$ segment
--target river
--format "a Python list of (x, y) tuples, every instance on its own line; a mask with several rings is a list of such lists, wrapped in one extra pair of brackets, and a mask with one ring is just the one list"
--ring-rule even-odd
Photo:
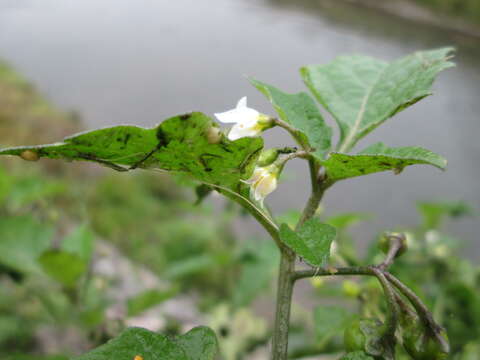
[[(304, 89), (297, 70), (301, 65), (328, 62), (340, 54), (363, 53), (391, 60), (416, 50), (452, 45), (458, 48), (457, 67), (442, 74), (434, 86), (435, 94), (395, 117), (361, 142), (360, 148), (380, 140), (392, 146), (420, 145), (444, 155), (449, 161), (449, 169), (443, 173), (431, 167), (421, 166), (408, 168), (398, 177), (389, 172), (345, 181), (336, 185), (325, 197), (325, 206), (329, 213), (348, 211), (366, 211), (376, 215), (375, 219), (359, 227), (355, 235), (363, 243), (380, 230), (416, 223), (415, 201), (420, 199), (465, 200), (478, 208), (480, 203), (480, 144), (477, 137), (480, 132), (480, 40), (409, 22), (335, 1), (305, 0), (175, 0), (101, 0), (1, 0), (0, 5), (0, 55), (36, 84), (51, 100), (62, 107), (78, 110), (91, 128), (122, 123), (150, 126), (174, 114), (195, 110), (211, 113), (231, 109), (240, 97), (247, 95), (251, 106), (267, 113), (273, 112), (266, 100), (247, 83), (244, 75), (250, 75), (291, 92)], [(291, 206), (300, 207), (306, 199), (308, 187), (304, 164), (296, 160), (288, 167), (286, 180), (268, 201), (278, 214)], [(469, 241), (463, 251), (476, 259), (480, 254), (476, 233), (480, 230), (475, 219), (466, 219), (451, 226), (450, 232)], [(275, 128), (266, 138), (269, 145), (284, 144), (288, 137)]]

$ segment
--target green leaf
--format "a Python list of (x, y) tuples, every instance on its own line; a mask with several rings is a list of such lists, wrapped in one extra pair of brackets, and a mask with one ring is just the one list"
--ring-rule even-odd
[(304, 258), (308, 263), (314, 266), (322, 266), (326, 264), (329, 258), (330, 252), (330, 246), (336, 235), (336, 229), (330, 225), (322, 223), (317, 219), (310, 219), (303, 224), (295, 233), (288, 225), (282, 224), (280, 228), (280, 239), (283, 242), (300, 256)]
[(314, 314), (314, 318), (316, 342), (321, 348), (326, 345), (329, 340), (334, 336), (342, 333), (344, 329), (354, 316), (344, 308), (336, 306), (322, 306), (315, 307)]
[(135, 316), (150, 308), (163, 302), (173, 297), (178, 293), (178, 289), (174, 287), (168, 290), (163, 291), (156, 289), (150, 289), (143, 292), (135, 296), (128, 299), (127, 304), (128, 316)]
[(455, 218), (475, 214), (474, 210), (467, 204), (464, 202), (461, 201), (457, 202), (422, 202), (417, 204), (417, 207), (423, 219), (423, 226), (428, 229), (436, 229), (440, 227), (445, 217), (448, 216)]
[(62, 246), (62, 250), (71, 253), (78, 255), (82, 259), (86, 262), (89, 263), (91, 259), (93, 248), (94, 235), (90, 229), (88, 225), (84, 224), (79, 226), (75, 229), (67, 236), (63, 239)]
[(431, 87), (436, 75), (441, 71), (455, 65), (449, 61), (453, 48), (444, 48), (434, 50), (418, 52), (390, 63), (364, 56), (350, 56), (340, 57), (327, 65), (312, 65), (301, 68), (301, 73), (305, 82), (320, 103), (333, 115), (341, 130), (339, 152), (347, 152), (363, 137), (393, 115), (431, 94)]
[(206, 254), (193, 255), (185, 259), (179, 260), (170, 264), (168, 268), (164, 273), (163, 276), (168, 279), (171, 280), (179, 279), (194, 274), (205, 271), (211, 268), (216, 264), (216, 260), (213, 254)]
[(85, 261), (76, 254), (57, 250), (51, 250), (44, 252), (38, 260), (46, 274), (66, 287), (71, 287), (75, 286), (77, 282), (86, 271), (87, 269), (87, 265)]
[(278, 250), (275, 244), (270, 241), (262, 241), (260, 242), (255, 240), (248, 244), (249, 248), (243, 253), (241, 261), (242, 265), (240, 276), (233, 290), (233, 305), (237, 307), (244, 307), (249, 306), (254, 299), (268, 287), (277, 269), (279, 258)]
[(230, 188), (234, 188), (240, 184), (240, 180), (250, 177), (257, 158), (263, 146), (263, 140), (259, 138), (245, 137), (232, 142), (222, 135), (218, 142), (213, 143), (208, 137), (208, 131), (213, 126), (217, 126), (209, 117), (201, 113), (195, 112), (188, 114), (172, 117), (153, 128), (143, 128), (135, 126), (118, 126), (81, 133), (65, 139), (59, 143), (46, 145), (10, 148), (1, 150), (0, 155), (17, 155), (26, 158), (32, 158), (31, 152), (35, 153), (35, 157), (44, 157), (58, 159), (93, 161), (120, 171), (124, 171), (135, 168), (157, 169), (185, 173), (204, 183), (218, 185)]
[(183, 349), (188, 360), (211, 360), (215, 359), (218, 349), (218, 342), (215, 334), (213, 330), (205, 326), (202, 326), (194, 328), (185, 334), (177, 338), (176, 341)]
[(12, 218), (0, 218), (0, 262), (10, 268), (24, 273), (33, 272), (41, 272), (41, 269), (37, 261), (38, 257), (50, 246), (53, 234), (53, 229), (49, 226), (43, 225), (30, 216), (20, 216)]
[(368, 355), (363, 351), (357, 351), (355, 352), (351, 352), (346, 354), (339, 359), (340, 360), (374, 360), (374, 358)]
[(371, 220), (373, 216), (372, 214), (359, 212), (352, 212), (348, 213), (344, 213), (330, 217), (324, 222), (334, 227), (338, 230), (344, 230), (354, 225), (363, 221)]
[(311, 147), (315, 149), (314, 154), (319, 160), (323, 159), (326, 153), (330, 150), (331, 146), (332, 129), (326, 124), (313, 99), (307, 93), (303, 92), (292, 94), (287, 94), (272, 86), (250, 78), (251, 83), (269, 99), (281, 119), (291, 125), (302, 133), (302, 137), (306, 137)]
[(145, 360), (213, 360), (217, 350), (217, 342), (216, 337), (211, 329), (204, 327), (198, 327), (183, 335), (173, 339), (161, 334), (158, 334), (142, 328), (130, 328), (124, 331), (116, 338), (84, 355), (74, 358), (74, 360), (133, 360), (137, 355), (142, 357)]
[(431, 165), (443, 170), (446, 168), (447, 162), (443, 157), (428, 150), (418, 147), (406, 147), (390, 148), (381, 143), (377, 143), (354, 155), (339, 153), (331, 153), (329, 158), (322, 163), (326, 169), (327, 175), (330, 181), (337, 181), (343, 179), (355, 177), (383, 171), (393, 170), (396, 173), (401, 172), (406, 166), (418, 164), (426, 164)]
[(69, 360), (69, 357), (68, 357), (64, 355), (35, 355), (21, 354), (18, 354), (14, 355), (8, 355), (6, 359), (3, 360)]

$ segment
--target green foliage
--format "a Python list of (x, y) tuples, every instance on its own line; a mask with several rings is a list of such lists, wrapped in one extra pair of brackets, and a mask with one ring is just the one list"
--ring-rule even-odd
[(320, 103), (330, 112), (337, 122), (341, 130), (339, 148), (339, 152), (347, 152), (363, 137), (393, 115), (431, 94), (430, 89), (437, 73), (454, 65), (448, 60), (453, 48), (446, 48), (437, 50), (418, 52), (390, 63), (364, 56), (343, 56), (326, 65), (312, 65), (301, 68), (301, 73), (305, 82)]
[(127, 171), (126, 165), (131, 168), (150, 168), (178, 172), (183, 172), (202, 182), (218, 185), (229, 188), (236, 188), (239, 184), (240, 180), (248, 178), (252, 173), (254, 164), (263, 146), (262, 138), (242, 138), (236, 141), (232, 142), (224, 138), (218, 143), (210, 143), (205, 134), (214, 124), (210, 118), (201, 113), (192, 113), (169, 118), (156, 127), (149, 129), (133, 126), (119, 126), (82, 133), (66, 138), (63, 142), (50, 145), (4, 149), (0, 151), (0, 155), (12, 155), (25, 156), (26, 152), (34, 152), (40, 157), (44, 157), (56, 159), (94, 161), (120, 171)]
[(423, 219), (423, 225), (425, 229), (432, 229), (439, 228), (443, 222), (446, 217), (451, 217), (455, 218), (464, 216), (469, 215), (474, 215), (474, 211), (470, 206), (463, 202), (422, 202), (418, 203), (417, 207)]
[(127, 300), (127, 310), (128, 316), (135, 316), (154, 306), (159, 304), (175, 296), (178, 292), (178, 288), (172, 288), (167, 290), (149, 289)]
[(53, 230), (50, 226), (42, 224), (31, 216), (26, 215), (8, 218), (0, 218), (0, 263), (20, 272), (29, 273), (42, 271), (38, 263), (37, 260), (41, 255), (51, 244), (53, 234)]
[(272, 86), (250, 78), (251, 83), (269, 99), (281, 119), (296, 128), (300, 133), (298, 137), (301, 143), (306, 138), (310, 147), (315, 149), (313, 153), (320, 161), (331, 148), (332, 129), (326, 125), (322, 116), (311, 97), (306, 93), (302, 92), (297, 94), (287, 94)]
[[(433, 312), (436, 320), (446, 327), (451, 347), (451, 358), (467, 358), (478, 342), (480, 327), (480, 302), (476, 295), (480, 279), (480, 269), (474, 264), (458, 256), (456, 248), (461, 244), (461, 240), (453, 238), (440, 230), (447, 220), (456, 220), (476, 213), (464, 202), (421, 202), (418, 206), (422, 220), (417, 227), (401, 228), (406, 235), (409, 248), (405, 255), (397, 259), (392, 267), (392, 272), (414, 290)], [(367, 317), (381, 317), (386, 310), (381, 290), (376, 280), (372, 279), (361, 280), (358, 278), (349, 280), (348, 288), (344, 282), (324, 281), (320, 288), (316, 289), (316, 293), (333, 301), (344, 301), (348, 298), (360, 307), (360, 315)], [(336, 253), (332, 258), (333, 263), (342, 264), (342, 266), (381, 262), (383, 256), (376, 245), (377, 241), (372, 242), (365, 259), (357, 249), (351, 251), (350, 235), (346, 232), (348, 227), (338, 233)], [(338, 215), (325, 222), (341, 225), (360, 218), (347, 213)], [(423, 336), (422, 327), (407, 330), (407, 335), (413, 336), (418, 335), (412, 342), (413, 349), (421, 347)], [(327, 353), (343, 350), (335, 336), (328, 343), (322, 352)], [(398, 345), (397, 357), (402, 360), (410, 358)], [(432, 341), (425, 341), (426, 348), (431, 349)], [(355, 291), (350, 291), (351, 285), (355, 285)]]
[(61, 246), (62, 250), (76, 255), (85, 262), (88, 263), (90, 262), (93, 252), (94, 240), (94, 234), (88, 225), (84, 224), (79, 226), (63, 239)]
[(416, 0), (416, 2), (426, 5), (430, 7), (434, 10), (445, 15), (454, 16), (458, 16), (469, 21), (472, 21), (480, 25), (480, 3), (476, 0)]
[(343, 307), (322, 305), (315, 308), (314, 315), (315, 331), (317, 346), (321, 349), (335, 336), (344, 331), (345, 327), (349, 325), (354, 315)]
[(373, 357), (370, 356), (365, 353), (366, 352), (360, 351), (355, 351), (357, 352), (352, 352), (348, 353), (340, 358), (339, 360), (373, 360)]
[(378, 143), (368, 147), (356, 155), (352, 155), (339, 153), (331, 153), (328, 159), (324, 163), (327, 173), (329, 179), (333, 181), (360, 176), (383, 171), (392, 170), (397, 174), (401, 172), (406, 166), (417, 164), (428, 164), (444, 170), (447, 163), (444, 158), (428, 150), (417, 147), (411, 147), (389, 148), (382, 143)]
[(242, 254), (240, 259), (242, 267), (237, 283), (233, 290), (232, 301), (233, 305), (237, 307), (244, 307), (250, 305), (252, 301), (268, 287), (276, 271), (279, 259), (278, 251), (273, 243), (264, 241), (258, 243), (253, 241), (248, 243)]
[(282, 224), (280, 228), (280, 237), (282, 241), (310, 264), (314, 266), (322, 266), (327, 263), (330, 255), (330, 246), (336, 235), (336, 231), (335, 228), (327, 224), (322, 223), (317, 219), (313, 218), (313, 219), (306, 221), (297, 231), (293, 231), (288, 225)]
[[(102, 180), (87, 196), (92, 230), (86, 225), (77, 228), (60, 242), (65, 230), (60, 228), (54, 242), (52, 226), (40, 226), (42, 220), (56, 221), (60, 215), (43, 211), (28, 217), (11, 217), (16, 212), (38, 202), (46, 209), (43, 199), (67, 193), (64, 183), (27, 181), (20, 187), (6, 174), (0, 174), (0, 199), (5, 216), (0, 222), (0, 257), (1, 271), (15, 280), (15, 271), (28, 274), (25, 281), (41, 281), (34, 292), (45, 311), (57, 324), (82, 327), (91, 346), (114, 334), (105, 316), (106, 299), (99, 295), (103, 290), (94, 274), (86, 270), (92, 268), (94, 231), (119, 245), (128, 256), (150, 267), (170, 282), (166, 290), (150, 289), (129, 299), (126, 304), (129, 316), (135, 316), (186, 289), (201, 289), (203, 293), (199, 307), (212, 312), (210, 321), (222, 338), (221, 353), (228, 360), (237, 359), (260, 343), (266, 344), (268, 331), (263, 320), (245, 308), (269, 287), (279, 258), (274, 245), (286, 245), (313, 267), (326, 266), (330, 260), (330, 246), (337, 241), (332, 263), (343, 266), (378, 263), (378, 251), (370, 249), (367, 259), (361, 259), (346, 231), (353, 223), (366, 219), (362, 214), (347, 214), (321, 221), (317, 210), (324, 191), (338, 180), (389, 170), (399, 173), (408, 165), (427, 164), (444, 169), (447, 162), (441, 156), (419, 147), (390, 148), (379, 142), (356, 154), (348, 154), (359, 140), (393, 115), (429, 95), (436, 75), (453, 64), (448, 61), (452, 48), (417, 53), (390, 63), (362, 56), (341, 57), (329, 64), (308, 66), (301, 69), (304, 81), (317, 99), (335, 119), (340, 129), (340, 140), (335, 152), (331, 152), (332, 130), (325, 122), (313, 99), (306, 93), (287, 94), (270, 85), (252, 79), (251, 83), (269, 99), (282, 121), (267, 120), (252, 109), (243, 108), (243, 114), (252, 115), (251, 119), (237, 119), (236, 127), (249, 127), (256, 134), (261, 120), (281, 126), (291, 134), (302, 149), (282, 148), (264, 152), (261, 137), (244, 137), (231, 142), (209, 117), (198, 112), (172, 117), (153, 128), (118, 126), (81, 133), (50, 145), (26, 146), (0, 150), (0, 155), (16, 155), (33, 162), (42, 157), (57, 159), (92, 161), (123, 172), (138, 168), (176, 173), (183, 184), (196, 188), (197, 205), (214, 190), (238, 202), (262, 224), (276, 242), (236, 244), (228, 222), (238, 214), (232, 207), (214, 211), (192, 206), (192, 199), (171, 190), (171, 184), (160, 177), (136, 176)], [(344, 355), (344, 359), (394, 358), (392, 332), (385, 332), (392, 316), (386, 316), (382, 290), (372, 281), (344, 286), (343, 291), (330, 291), (331, 286), (318, 285), (317, 292), (358, 298), (363, 319), (353, 323), (351, 314), (339, 307), (317, 307), (310, 330), (316, 343), (304, 343), (311, 348), (302, 353), (343, 353), (337, 333), (346, 328), (346, 350), (355, 352)], [(179, 359), (213, 360), (217, 352), (217, 341), (213, 330), (201, 327), (181, 336), (170, 337), (138, 328), (127, 329), (111, 341), (76, 359), (85, 360)], [(297, 157), (308, 160), (313, 193), (303, 214), (291, 213), (278, 226), (262, 199), (247, 199), (251, 187), (276, 186), (276, 176), (271, 182), (251, 178), (255, 168), (274, 161), (280, 173), (287, 161)], [(476, 327), (478, 302), (473, 289), (478, 285), (478, 271), (464, 263), (452, 265), (440, 260), (444, 248), (437, 249), (429, 277), (434, 283), (419, 289), (435, 305), (437, 298), (446, 298), (436, 312), (457, 311), (461, 320), (469, 319)], [(279, 279), (278, 311), (273, 344), (282, 352), (288, 336), (289, 288), (295, 276), (290, 270), (295, 267), (295, 258), (284, 256)], [(445, 215), (460, 216), (468, 211), (464, 206), (425, 204), (421, 207), (425, 220), (420, 232), (430, 240), (414, 248), (424, 260), (431, 244), (443, 242), (446, 237), (433, 231)], [(474, 345), (478, 329), (461, 329), (457, 320), (449, 319), (446, 324)], [(468, 278), (437, 284), (446, 271), (459, 275), (455, 266), (463, 266), (461, 274), (470, 273)], [(404, 278), (426, 277), (427, 271), (417, 274), (410, 263), (404, 270)], [(324, 275), (340, 272), (333, 267), (318, 269)], [(167, 327), (168, 334), (178, 333), (178, 326)], [(454, 351), (459, 352), (465, 344), (453, 343)], [(9, 289), (17, 286), (7, 279)], [(402, 271), (401, 261), (393, 265)], [(381, 267), (363, 269), (383, 271)], [(18, 187), (21, 195), (14, 196)]]
[(83, 274), (86, 272), (87, 268), (86, 262), (76, 254), (63, 251), (51, 250), (43, 253), (38, 260), (42, 267), (45, 273), (58, 282), (68, 288), (74, 287)]
[(191, 330), (186, 334), (173, 339), (141, 328), (131, 328), (126, 330), (114, 339), (94, 350), (84, 355), (74, 358), (76, 360), (110, 360), (113, 358), (119, 360), (131, 360), (140, 355), (144, 359), (161, 360), (213, 360), (217, 351), (218, 346), (216, 337), (212, 330), (205, 327), (199, 327)]

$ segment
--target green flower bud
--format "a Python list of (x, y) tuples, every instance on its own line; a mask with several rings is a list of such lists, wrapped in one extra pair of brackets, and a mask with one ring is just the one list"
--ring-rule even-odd
[(401, 246), (399, 251), (397, 252), (396, 257), (398, 257), (404, 254), (407, 250), (408, 249), (406, 237), (403, 233), (393, 232), (389, 232), (391, 233), (386, 233), (381, 237), (379, 241), (378, 246), (383, 253), (387, 254), (391, 246), (394, 239), (399, 239), (401, 243)]
[(361, 291), (361, 289), (359, 285), (355, 282), (353, 281), (347, 280), (342, 282), (342, 289), (344, 294), (349, 297), (356, 298), (360, 295)]
[(262, 151), (259, 157), (257, 164), (259, 167), (263, 167), (267, 166), (271, 164), (277, 159), (279, 154), (278, 149), (272, 148), (273, 149), (269, 149)]
[(360, 328), (360, 319), (354, 321), (348, 325), (344, 332), (344, 345), (346, 350), (350, 352), (359, 351), (363, 351), (365, 347), (365, 336)]
[(223, 135), (219, 127), (217, 126), (210, 126), (205, 132), (205, 136), (209, 144), (218, 144), (221, 140)]
[(344, 342), (345, 348), (348, 352), (363, 351), (372, 356), (380, 356), (384, 353), (385, 349), (382, 342), (385, 331), (385, 326), (380, 320), (373, 318), (366, 319), (358, 319), (351, 322), (346, 328), (344, 334)]
[(446, 332), (443, 330), (436, 332), (429, 329), (417, 318), (415, 321), (409, 321), (409, 323), (403, 322), (403, 345), (408, 354), (417, 360), (442, 360), (447, 358), (450, 350), (448, 339)]

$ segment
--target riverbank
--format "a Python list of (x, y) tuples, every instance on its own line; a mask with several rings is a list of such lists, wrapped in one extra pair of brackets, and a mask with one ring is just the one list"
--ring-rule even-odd
[(454, 0), (435, 1), (431, 0), (387, 0), (383, 1), (373, 0), (344, 0), (347, 2), (360, 7), (364, 7), (400, 18), (448, 30), (466, 36), (480, 38), (480, 3), (476, 5), (478, 8), (476, 12), (471, 12), (468, 7), (454, 7), (458, 1)]

